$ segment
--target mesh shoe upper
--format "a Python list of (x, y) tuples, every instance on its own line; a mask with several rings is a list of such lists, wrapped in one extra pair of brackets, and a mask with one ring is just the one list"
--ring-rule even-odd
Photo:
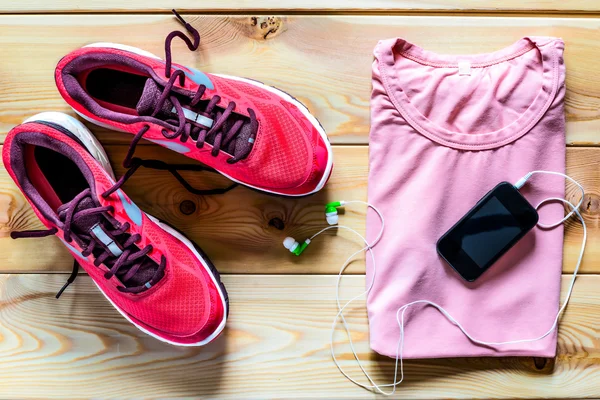
[[(314, 118), (308, 116), (308, 111), (302, 111), (298, 102), (284, 93), (253, 81), (204, 73), (174, 63), (171, 70), (185, 76), (183, 84), (180, 79), (170, 80), (166, 77), (165, 62), (131, 48), (91, 47), (80, 48), (64, 57), (58, 64), (55, 75), (59, 92), (76, 111), (96, 123), (135, 134), (145, 127), (150, 127), (144, 134), (145, 138), (199, 161), (243, 184), (274, 193), (292, 195), (308, 194), (320, 189), (331, 173), (332, 161), (331, 149), (324, 133)], [(229, 109), (233, 111), (223, 126), (221, 138), (216, 140), (214, 134), (200, 140), (202, 146), (197, 146), (199, 136), (194, 134), (194, 128), (210, 130), (210, 120), (214, 122)], [(181, 124), (182, 120), (171, 103), (174, 97), (186, 114), (185, 122), (191, 126), (191, 135), (186, 133), (173, 139), (168, 138)], [(197, 105), (189, 105), (200, 91)], [(230, 141), (226, 140), (229, 130), (235, 130)], [(219, 140), (228, 141), (222, 148)], [(217, 142), (218, 154), (212, 151)], [(215, 107), (207, 113), (207, 105)], [(232, 158), (242, 158), (231, 164)], [(104, 89), (95, 91), (96, 86)]]
[[(47, 228), (54, 229), (79, 264), (83, 267), (103, 293), (119, 311), (137, 326), (162, 340), (185, 345), (199, 344), (222, 328), (226, 315), (226, 296), (208, 259), (176, 233), (157, 222), (144, 213), (119, 188), (104, 198), (103, 194), (115, 186), (114, 180), (76, 138), (54, 127), (37, 122), (30, 122), (15, 127), (6, 138), (3, 150), (3, 162), (8, 171), (32, 206), (36, 214)], [(115, 255), (107, 256), (109, 243), (118, 247), (110, 247), (119, 254), (136, 260), (128, 264)], [(114, 275), (109, 272), (119, 261), (123, 264)], [(91, 241), (95, 248), (88, 256), (86, 251)], [(94, 264), (101, 257), (103, 262)], [(50, 162), (43, 161), (45, 156)]]

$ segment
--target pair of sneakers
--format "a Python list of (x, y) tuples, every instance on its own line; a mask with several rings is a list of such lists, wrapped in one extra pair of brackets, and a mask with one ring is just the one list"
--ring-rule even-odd
[[(141, 211), (120, 188), (139, 166), (157, 166), (155, 162), (134, 157), (135, 147), (142, 138), (146, 139), (196, 160), (236, 182), (268, 193), (291, 196), (303, 196), (321, 190), (332, 171), (332, 151), (322, 127), (301, 103), (286, 93), (252, 80), (205, 73), (171, 62), (171, 41), (176, 37), (183, 39), (191, 51), (199, 48), (199, 32), (175, 13), (194, 40), (177, 30), (166, 37), (166, 61), (140, 49), (108, 43), (99, 43), (86, 46), (67, 55), (57, 65), (55, 76), (59, 92), (77, 113), (94, 124), (133, 134), (133, 139), (123, 165), (130, 169), (117, 181), (103, 147), (80, 121), (65, 114), (50, 112), (35, 115), (10, 131), (3, 146), (3, 160), (5, 167), (45, 226), (45, 230), (12, 232), (12, 238), (56, 235), (75, 258), (73, 272), (57, 296), (76, 278), (79, 266), (83, 267), (103, 294), (123, 316), (141, 330), (163, 341), (178, 345), (204, 345), (218, 336), (225, 326), (229, 309), (227, 293), (214, 266), (198, 246), (173, 227)], [(158, 168), (170, 170), (188, 189), (193, 190), (174, 169), (159, 163)]]

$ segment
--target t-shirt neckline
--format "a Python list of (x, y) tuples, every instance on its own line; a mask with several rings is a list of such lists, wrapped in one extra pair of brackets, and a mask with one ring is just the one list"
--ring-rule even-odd
[[(523, 136), (541, 119), (552, 103), (558, 89), (558, 62), (557, 51), (554, 45), (557, 39), (544, 37), (524, 37), (510, 46), (496, 52), (472, 55), (444, 55), (425, 50), (400, 38), (383, 41), (378, 48), (377, 57), (384, 87), (393, 104), (407, 122), (420, 133), (432, 140), (446, 146), (464, 150), (484, 150), (503, 146)], [(459, 61), (468, 60), (471, 68), (486, 67), (513, 59), (536, 48), (540, 53), (542, 62), (542, 82), (541, 89), (528, 108), (513, 122), (494, 132), (468, 134), (449, 131), (433, 122), (416, 109), (399, 85), (392, 86), (391, 81), (393, 77), (388, 72), (396, 67), (394, 53), (399, 53), (404, 57), (425, 65), (436, 67), (459, 67)]]

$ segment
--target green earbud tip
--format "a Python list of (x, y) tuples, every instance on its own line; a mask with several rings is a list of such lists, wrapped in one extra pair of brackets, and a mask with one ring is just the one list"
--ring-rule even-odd
[(308, 245), (308, 243), (304, 242), (300, 244), (293, 252), (296, 256), (299, 256), (304, 250)]
[(342, 204), (338, 201), (334, 202), (331, 202), (325, 205), (325, 212), (327, 213), (336, 211), (337, 207), (340, 207), (341, 205)]

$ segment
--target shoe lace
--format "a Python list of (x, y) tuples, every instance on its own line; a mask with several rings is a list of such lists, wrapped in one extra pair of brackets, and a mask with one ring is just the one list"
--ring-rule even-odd
[[(176, 68), (172, 72), (172, 57), (171, 42), (176, 37), (182, 39), (191, 51), (197, 50), (200, 42), (199, 32), (187, 22), (181, 16), (176, 10), (171, 10), (193, 37), (193, 41), (181, 31), (173, 31), (165, 39), (165, 56), (166, 60), (165, 77), (169, 79), (151, 115), (155, 117), (162, 109), (165, 102), (169, 99), (173, 105), (177, 120), (167, 119), (167, 123), (178, 124), (171, 134), (167, 129), (162, 129), (161, 133), (166, 139), (174, 140), (178, 138), (181, 142), (185, 142), (191, 137), (196, 139), (196, 148), (202, 148), (208, 138), (213, 138), (211, 155), (216, 157), (222, 149), (227, 147), (240, 134), (244, 120), (238, 119), (225, 132), (225, 126), (237, 105), (232, 100), (222, 112), (217, 106), (221, 99), (218, 95), (213, 96), (209, 101), (204, 111), (197, 114), (213, 121), (212, 126), (208, 127), (201, 124), (195, 124), (186, 119), (184, 109), (173, 89), (178, 78), (180, 86), (185, 86), (186, 74), (181, 70)], [(217, 172), (210, 168), (200, 166), (176, 164), (168, 164), (158, 160), (143, 160), (133, 156), (137, 145), (149, 129), (149, 124), (140, 129), (131, 142), (128, 152), (123, 162), (123, 166), (129, 169), (124, 176), (126, 181), (140, 166), (148, 168), (170, 171), (189, 192), (200, 195), (221, 194), (235, 188), (237, 183), (223, 189), (200, 190), (193, 188), (176, 170), (200, 171), (200, 170)], [(248, 140), (250, 144), (254, 143), (258, 126), (258, 122), (254, 111), (248, 107), (251, 134)], [(247, 157), (252, 149), (251, 145), (243, 148), (240, 154), (234, 155), (227, 160), (228, 164), (233, 164)], [(206, 90), (206, 85), (200, 85), (189, 104), (194, 109), (201, 100)]]
[[(148, 245), (141, 249), (135, 247), (142, 237), (137, 233), (130, 236), (121, 243), (118, 243), (123, 250), (119, 256), (115, 256), (108, 250), (103, 247), (101, 242), (94, 236), (81, 232), (75, 233), (72, 226), (80, 219), (109, 212), (114, 212), (114, 206), (104, 206), (88, 208), (77, 211), (77, 205), (87, 197), (91, 197), (91, 190), (88, 188), (76, 196), (67, 208), (63, 218), (63, 234), (65, 242), (70, 243), (76, 238), (82, 245), (81, 255), (86, 258), (97, 250), (93, 264), (98, 268), (103, 262), (109, 270), (103, 275), (106, 280), (120, 273), (120, 280), (124, 284), (133, 278), (140, 269), (147, 255), (153, 249), (153, 245)], [(133, 287), (117, 286), (118, 291), (130, 293), (138, 293), (151, 287), (162, 277), (166, 264), (166, 259), (163, 255), (156, 271), (151, 279), (145, 285)], [(10, 236), (14, 239), (23, 238), (39, 238), (54, 235), (59, 231), (54, 227), (46, 230), (13, 231)], [(130, 228), (129, 221), (122, 224), (117, 222), (115, 229), (107, 229), (106, 233), (115, 238), (128, 232)], [(57, 299), (76, 278), (81, 264), (75, 259), (70, 277), (56, 295)], [(107, 198), (115, 189), (118, 183), (101, 195)]]

